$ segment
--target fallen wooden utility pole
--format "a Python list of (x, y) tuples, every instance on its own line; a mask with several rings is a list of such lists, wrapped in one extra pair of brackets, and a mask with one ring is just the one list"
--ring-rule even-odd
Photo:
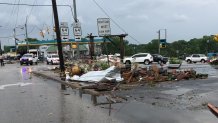
[(209, 105), (207, 105), (210, 110), (211, 110), (214, 115), (218, 117), (218, 108), (215, 106), (209, 103), (207, 104)]

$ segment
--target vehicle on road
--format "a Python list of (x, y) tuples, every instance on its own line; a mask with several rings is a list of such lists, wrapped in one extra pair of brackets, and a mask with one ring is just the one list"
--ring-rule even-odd
[(56, 54), (48, 54), (46, 60), (48, 65), (49, 64), (53, 64), (51, 65), (55, 64), (59, 64), (60, 63), (59, 56)]
[(24, 54), (20, 59), (20, 65), (26, 64), (27, 65), (33, 65), (34, 62), (37, 66), (38, 62), (38, 57), (37, 57), (33, 54), (27, 53), (29, 54)]
[(193, 54), (191, 55), (187, 57), (186, 57), (185, 61), (188, 63), (192, 63), (193, 61), (193, 63), (200, 62), (205, 63), (207, 60), (208, 59), (207, 56), (206, 56), (203, 54)]
[(153, 62), (156, 62), (166, 64), (168, 62), (168, 58), (166, 57), (161, 56), (163, 55), (156, 54), (152, 54), (153, 58)]
[(136, 54), (132, 55), (134, 56), (124, 58), (123, 62), (124, 64), (139, 63), (145, 63), (143, 64), (147, 65), (153, 62), (153, 58), (151, 54), (149, 53), (140, 53)]

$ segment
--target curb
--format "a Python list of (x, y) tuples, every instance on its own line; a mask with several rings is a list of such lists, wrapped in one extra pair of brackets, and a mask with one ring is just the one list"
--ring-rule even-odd
[(45, 74), (34, 71), (31, 72), (34, 74), (40, 76), (44, 78), (46, 78), (52, 80), (53, 80), (62, 84), (65, 84), (66, 82), (60, 79), (50, 76), (49, 76)]

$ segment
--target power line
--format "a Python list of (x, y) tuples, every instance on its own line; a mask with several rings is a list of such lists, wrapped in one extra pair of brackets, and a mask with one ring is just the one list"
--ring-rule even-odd
[[(31, 14), (33, 10), (33, 6), (34, 7), (33, 5), (31, 9), (29, 15), (27, 15), (27, 19), (28, 21), (29, 17)], [(36, 0), (34, 0), (33, 4), (34, 6), (36, 4)]]
[[(14, 4), (11, 12), (9, 18), (13, 17), (13, 14), (15, 14), (15, 6)], [(10, 24), (9, 20), (6, 25), (7, 26), (9, 26), (9, 22)], [(14, 0), (14, 3), (16, 3), (16, 0)], [(14, 19), (9, 19), (12, 21)]]
[[(23, 4), (19, 3), (10, 3), (0, 2), (0, 5), (10, 5), (17, 6), (15, 5), (20, 6), (31, 6), (32, 8), (35, 7), (52, 7), (52, 5), (47, 5), (33, 4), (25, 4), (21, 3)], [(71, 6), (69, 5), (56, 5), (59, 7), (69, 7), (71, 11), (72, 17), (74, 17), (73, 10)], [(36, 28), (41, 29), (39, 27)]]
[[(19, 10), (19, 6), (18, 5), (17, 15), (15, 24), (15, 28), (16, 28), (18, 19)], [(18, 2), (19, 5), (20, 1), (20, 0)]]
[[(52, 7), (52, 5), (44, 5), (36, 4), (38, 5), (29, 4), (25, 4), (21, 3), (23, 4), (19, 3), (18, 4), (14, 3), (10, 3), (0, 2), (0, 5), (12, 5), (25, 6), (37, 6), (35, 7), (41, 6), (48, 7)], [(74, 18), (73, 10), (71, 6), (69, 5), (56, 5), (59, 7), (69, 7), (71, 10), (72, 15)]]
[[(8, 36), (0, 37), (1, 38), (13, 38), (14, 36), (13, 34), (13, 36)], [(16, 35), (15, 36), (20, 36), (25, 35), (26, 34), (18, 34)]]
[[(126, 30), (122, 28), (116, 21), (112, 19), (106, 11), (94, 0), (92, 0), (100, 9), (107, 17), (111, 19), (113, 23), (125, 33), (128, 33), (125, 31)], [(140, 44), (140, 42), (134, 38), (134, 37), (129, 34), (130, 39), (131, 38), (139, 44)]]

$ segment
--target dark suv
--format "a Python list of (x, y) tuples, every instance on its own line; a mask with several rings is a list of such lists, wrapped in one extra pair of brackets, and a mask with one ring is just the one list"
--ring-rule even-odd
[(153, 58), (153, 61), (156, 62), (166, 64), (168, 62), (168, 58), (166, 57), (164, 57), (158, 54), (152, 54)]

